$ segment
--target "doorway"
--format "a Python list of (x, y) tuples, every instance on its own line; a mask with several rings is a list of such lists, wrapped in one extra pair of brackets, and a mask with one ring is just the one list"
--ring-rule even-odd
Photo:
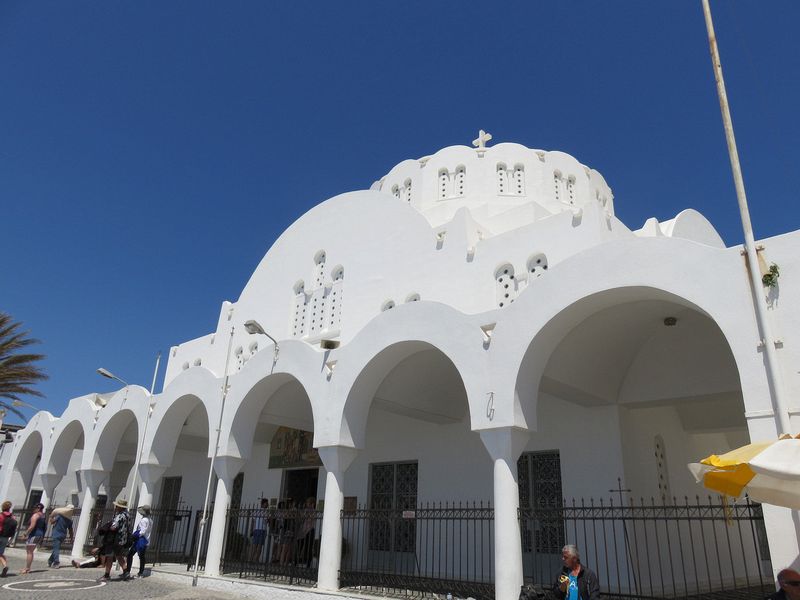
[(301, 469), (285, 470), (283, 486), (281, 497), (285, 500), (290, 500), (296, 503), (296, 506), (302, 507), (306, 499), (311, 497), (316, 500), (317, 496), (319, 468), (311, 468), (309, 469)]

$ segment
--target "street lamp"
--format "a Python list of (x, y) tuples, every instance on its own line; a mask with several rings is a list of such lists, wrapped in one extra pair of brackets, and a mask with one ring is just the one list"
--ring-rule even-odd
[(22, 419), (27, 422), (24, 416), (20, 411), (14, 410), (16, 408), (27, 408), (36, 411), (42, 410), (26, 402), (16, 399), (9, 404), (0, 402), (0, 426), (1, 428), (9, 409)]
[(245, 330), (251, 335), (256, 334), (264, 335), (272, 341), (274, 345), (274, 350), (273, 361), (276, 362), (278, 358), (279, 348), (277, 340), (264, 330), (264, 329), (256, 320), (249, 320), (244, 323)]
[[(153, 395), (160, 363), (161, 353), (159, 352), (157, 356), (155, 368), (150, 390), (150, 397), (148, 400), (148, 409), (142, 433), (141, 443), (136, 454), (133, 477), (131, 487), (130, 498), (131, 509), (135, 509), (138, 496), (136, 487), (138, 475), (138, 470), (141, 460), (141, 455), (143, 451), (143, 447), (146, 437), (149, 422), (155, 403), (152, 399)], [(101, 367), (97, 369), (97, 373), (104, 377), (122, 382), (126, 387), (130, 386), (127, 382), (106, 369)]]
[[(216, 432), (216, 439), (209, 468), (206, 491), (200, 527), (194, 571), (192, 582), (192, 586), (197, 586), (200, 555), (203, 544), (211, 486), (214, 470), (214, 464), (218, 455), (222, 423), (227, 395), (229, 387), (229, 375), (228, 370), (233, 340), (236, 327), (231, 326), (224, 370), (224, 378), (220, 411)], [(262, 326), (255, 320), (247, 320), (243, 325), (248, 334), (259, 334), (267, 336), (274, 343), (273, 369), (278, 357), (278, 342), (264, 330)]]
[(118, 381), (122, 383), (126, 386), (130, 385), (125, 381), (104, 368), (98, 368), (97, 373), (106, 378), (113, 379)]

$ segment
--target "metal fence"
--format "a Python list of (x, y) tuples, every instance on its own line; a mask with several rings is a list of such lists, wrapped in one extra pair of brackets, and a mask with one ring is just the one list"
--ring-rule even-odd
[(227, 515), (225, 547), (221, 567), (223, 573), (244, 578), (259, 578), (291, 584), (314, 585), (317, 580), (319, 549), (319, 536), (321, 532), (322, 512), (315, 509), (283, 508), (262, 508), (255, 505), (229, 509)]
[(494, 511), (489, 504), (444, 504), (419, 506), (412, 510), (360, 509), (342, 512), (343, 542), (340, 586), (371, 592), (411, 594), (415, 595), (451, 593), (456, 596), (488, 600), (494, 597), (494, 568), (493, 559), (494, 537)]
[(575, 544), (581, 552), (582, 562), (598, 574), (603, 596), (611, 598), (668, 599), (763, 598), (774, 590), (771, 580), (772, 572), (760, 505), (748, 501), (729, 505), (709, 498), (705, 501), (697, 500), (658, 506), (654, 501), (615, 505), (613, 501), (565, 501), (563, 506), (519, 510), (525, 581), (550, 587), (561, 566), (561, 548), (566, 544)]
[(150, 516), (153, 523), (146, 556), (147, 562), (155, 564), (170, 563), (182, 563), (188, 560), (191, 555), (190, 538), (192, 531), (192, 520), (193, 512), (191, 508), (152, 508)]

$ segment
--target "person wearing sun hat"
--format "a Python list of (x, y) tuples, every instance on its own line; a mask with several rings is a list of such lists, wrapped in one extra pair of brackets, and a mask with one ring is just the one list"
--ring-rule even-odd
[(127, 580), (129, 576), (126, 570), (126, 557), (129, 533), (130, 516), (128, 510), (128, 503), (126, 499), (117, 499), (113, 504), (115, 508), (115, 513), (109, 530), (115, 534), (113, 547), (109, 549), (112, 554), (106, 556), (105, 565), (105, 572), (100, 580), (106, 580), (110, 579), (110, 572), (115, 557), (122, 570), (121, 578)]
[(127, 574), (129, 574), (132, 567), (132, 560), (135, 553), (139, 558), (139, 564), (138, 577), (143, 577), (145, 572), (145, 566), (146, 562), (145, 555), (149, 542), (152, 529), (151, 510), (149, 505), (143, 505), (138, 507), (137, 511), (142, 517), (139, 521), (133, 535), (133, 543), (130, 548), (127, 555)]
[(54, 509), (49, 520), (52, 526), (52, 552), (48, 560), (48, 566), (56, 569), (60, 568), (60, 547), (67, 537), (74, 538), (73, 525), (74, 506), (70, 504), (65, 505), (67, 506)]

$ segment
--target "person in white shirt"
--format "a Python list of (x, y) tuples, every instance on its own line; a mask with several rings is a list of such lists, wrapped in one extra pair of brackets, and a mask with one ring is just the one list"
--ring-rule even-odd
[(138, 507), (137, 511), (142, 517), (139, 521), (133, 536), (133, 543), (128, 552), (127, 569), (126, 574), (129, 574), (134, 554), (138, 554), (139, 560), (139, 566), (138, 577), (144, 576), (145, 568), (145, 554), (148, 547), (153, 525), (150, 515), (151, 513), (149, 505), (143, 505)]

